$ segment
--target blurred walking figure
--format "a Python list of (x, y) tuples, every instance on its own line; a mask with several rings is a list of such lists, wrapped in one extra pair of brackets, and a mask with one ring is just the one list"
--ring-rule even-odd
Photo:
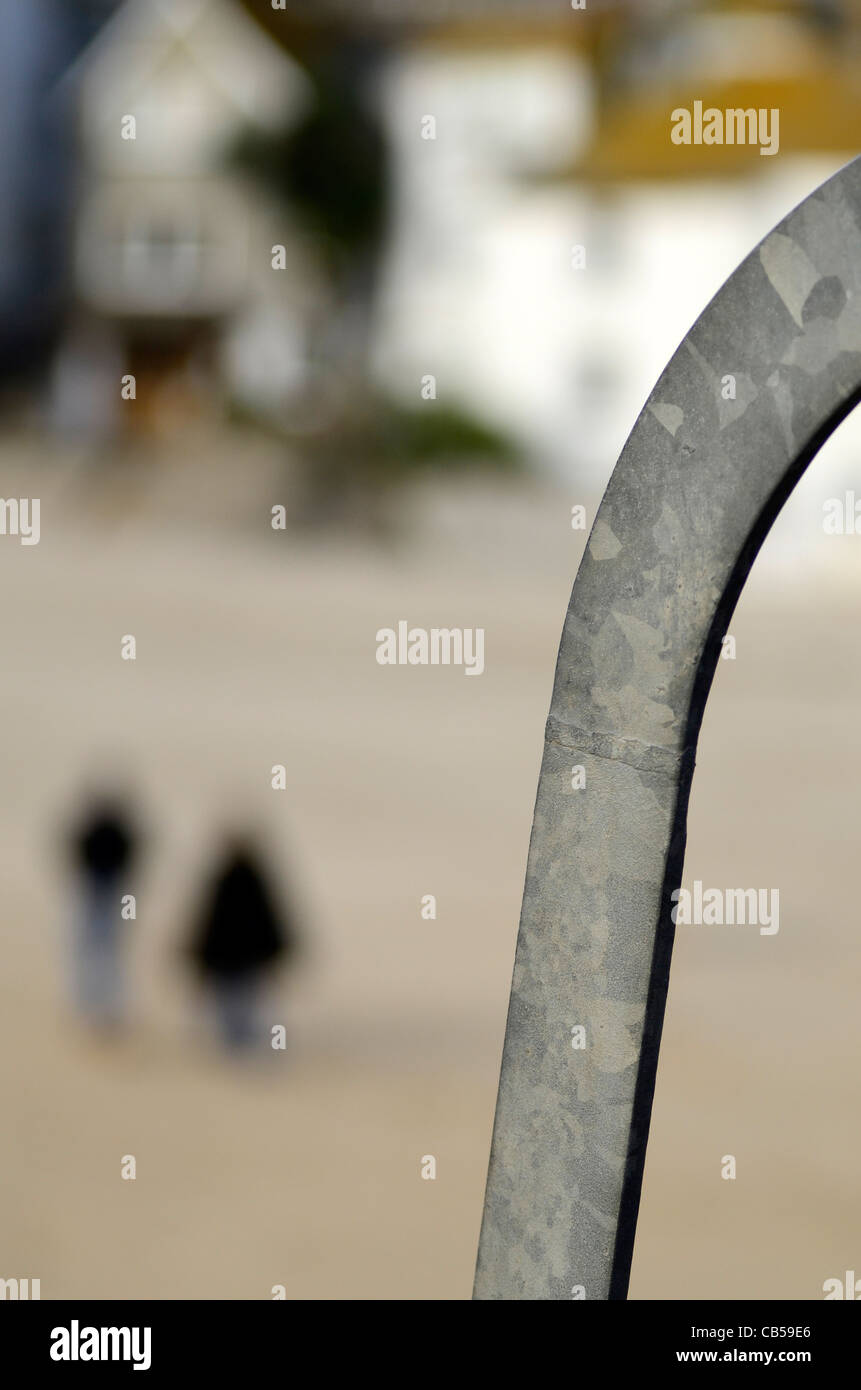
[(291, 953), (294, 945), (290, 921), (278, 913), (266, 877), (251, 847), (241, 839), (230, 843), (214, 873), (192, 936), (191, 954), (206, 987), (210, 991), (222, 1040), (231, 1049), (242, 1049), (258, 1041), (262, 1036), (261, 1012), (264, 989), (277, 961)]
[(104, 798), (90, 806), (71, 837), (71, 852), (80, 878), (76, 912), (73, 966), (73, 989), (76, 1008), (86, 1020), (103, 1029), (117, 1028), (124, 1022), (126, 1010), (124, 920), (122, 914), (122, 897), (130, 892), (128, 874), (135, 857), (137, 835), (130, 820), (118, 802)]

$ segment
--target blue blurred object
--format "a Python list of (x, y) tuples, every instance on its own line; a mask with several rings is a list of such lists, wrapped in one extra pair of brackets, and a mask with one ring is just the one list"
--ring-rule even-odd
[(58, 80), (117, 4), (112, 0), (0, 0), (0, 381), (38, 369), (49, 353), (62, 319), (68, 260), (70, 204), (74, 178), (74, 149), (69, 94), (57, 89)]

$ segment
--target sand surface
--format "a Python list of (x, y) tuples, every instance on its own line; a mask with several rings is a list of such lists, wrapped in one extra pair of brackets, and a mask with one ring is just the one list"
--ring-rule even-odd
[[(283, 499), (278, 466), (251, 450), (240, 471), (226, 444), (94, 485), (69, 458), (49, 469), (23, 454), (6, 464), (5, 495), (42, 492), (42, 542), (35, 548), (0, 542), (3, 736), (0, 740), (0, 863), (4, 883), (0, 988), (0, 1276), (41, 1278), (43, 1298), (269, 1298), (280, 1283), (290, 1298), (459, 1299), (469, 1296), (534, 792), (559, 632), (583, 541), (569, 526), (571, 498), (529, 488), (454, 487), (414, 498), (411, 523), (394, 547), (270, 531), (268, 506)], [(858, 824), (861, 568), (845, 537), (820, 566), (800, 552), (797, 574), (753, 576), (732, 626), (738, 659), (720, 663), (695, 777), (685, 883), (780, 887), (781, 930), (771, 938), (744, 927), (679, 929), (632, 1283), (632, 1297), (822, 1297), (822, 1281), (861, 1265), (859, 1018)], [(306, 920), (307, 960), (271, 1003), (271, 1019), (288, 1027), (288, 1050), (239, 1066), (216, 1052), (175, 962), (191, 899), (215, 835), (234, 820), (255, 826)], [(64, 959), (74, 892), (58, 848), (85, 779), (107, 773), (133, 784), (148, 826), (148, 852), (129, 938), (136, 1020), (126, 1040), (111, 1046), (88, 1037), (66, 1009)], [(478, 680), (450, 668), (382, 668), (375, 662), (375, 632), (404, 618), (417, 625), (484, 626), (488, 669)], [(270, 767), (287, 767), (288, 791), (270, 789)], [(120, 639), (136, 636), (137, 661), (120, 661)], [(437, 896), (437, 920), (422, 920), (420, 899)], [(421, 1180), (422, 1156), (436, 1156), (437, 1180)], [(136, 1180), (121, 1179), (122, 1156), (136, 1156)], [(720, 1178), (725, 1154), (737, 1158), (736, 1181)]]

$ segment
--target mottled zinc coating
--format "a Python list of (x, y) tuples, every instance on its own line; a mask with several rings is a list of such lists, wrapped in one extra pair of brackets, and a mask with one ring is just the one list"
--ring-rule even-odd
[[(658, 381), (620, 457), (597, 515), (571, 597), (559, 654), (533, 826), (503, 1058), (475, 1287), (479, 1299), (571, 1299), (580, 1285), (589, 1299), (625, 1296), (672, 938), (666, 894), (679, 883), (688, 787), (699, 721), (725, 622), (762, 535), (816, 448), (861, 395), (861, 162), (858, 158), (806, 199), (743, 262), (699, 318)], [(586, 1025), (586, 1049), (571, 1048), (573, 1026)], [(585, 789), (572, 789), (572, 766), (585, 768)], [(722, 380), (734, 375), (736, 399), (722, 399)], [(648, 1045), (642, 1039), (651, 976)], [(641, 1049), (646, 1057), (634, 1103)]]

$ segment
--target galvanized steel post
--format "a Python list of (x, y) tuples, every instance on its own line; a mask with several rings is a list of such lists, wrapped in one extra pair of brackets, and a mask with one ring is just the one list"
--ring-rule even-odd
[[(751, 564), (776, 514), (818, 448), (861, 397), (861, 162), (858, 158), (817, 189), (744, 260), (698, 319), (659, 379), (624, 447), (596, 517), (573, 591), (561, 641), (535, 810), (504, 1048), (474, 1293), (476, 1299), (613, 1299), (626, 1297), (673, 941), (670, 895), (681, 883), (688, 798), (701, 719), (726, 627)], [(572, 788), (572, 765), (583, 765), (586, 786)]]

